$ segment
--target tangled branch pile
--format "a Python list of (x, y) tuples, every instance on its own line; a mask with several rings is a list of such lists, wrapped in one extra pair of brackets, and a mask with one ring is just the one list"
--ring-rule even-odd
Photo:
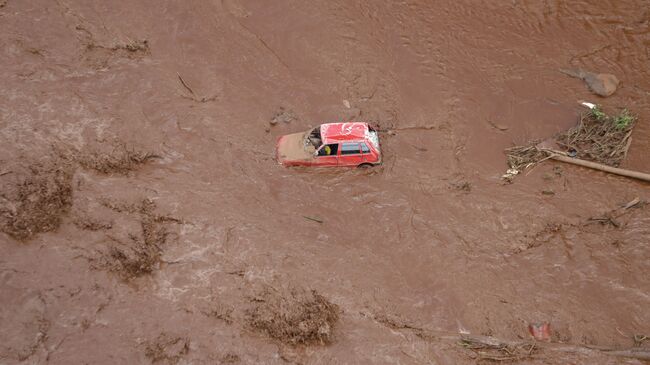
[(57, 160), (52, 162), (30, 165), (26, 174), (18, 176), (13, 183), (2, 184), (2, 198), (0, 202), (0, 230), (19, 240), (27, 240), (37, 233), (52, 231), (58, 228), (61, 223), (61, 218), (68, 210), (72, 203), (72, 169), (62, 161)]
[(172, 217), (161, 215), (155, 213), (156, 205), (152, 200), (144, 199), (137, 205), (120, 205), (104, 202), (105, 206), (116, 211), (121, 212), (137, 213), (140, 216), (141, 236), (130, 234), (131, 244), (125, 247), (111, 247), (108, 256), (109, 262), (108, 266), (114, 271), (118, 273), (126, 280), (128, 280), (152, 273), (159, 263), (163, 252), (162, 246), (167, 242), (169, 234), (165, 223), (180, 223), (181, 221)]
[(525, 146), (517, 146), (506, 149), (508, 166), (513, 169), (520, 171), (534, 164), (539, 162), (548, 156), (547, 153), (537, 148), (536, 145), (538, 141), (531, 142), (531, 145)]
[(308, 292), (304, 290), (291, 289), (281, 293), (273, 289), (273, 291), (267, 290), (254, 299), (255, 305), (247, 311), (247, 319), (250, 326), (255, 329), (264, 332), (269, 336), (290, 345), (305, 344), (330, 344), (333, 337), (333, 328), (339, 317), (339, 310), (337, 306), (315, 291)]
[[(623, 110), (617, 115), (609, 115), (603, 112), (599, 106), (595, 106), (588, 112), (581, 115), (578, 125), (565, 132), (556, 135), (553, 140), (572, 156), (612, 166), (619, 166), (625, 157), (631, 142), (631, 135), (636, 119), (629, 111)], [(520, 171), (543, 160), (550, 155), (547, 151), (537, 147), (539, 141), (533, 141), (529, 145), (512, 147), (506, 150), (508, 166), (513, 170)]]
[(582, 115), (579, 124), (565, 133), (556, 136), (557, 142), (569, 151), (576, 151), (576, 157), (601, 163), (613, 166), (619, 166), (622, 161), (625, 157), (631, 141), (631, 134), (636, 121), (636, 118), (625, 109), (617, 115), (613, 116), (607, 115), (597, 105), (587, 113)]

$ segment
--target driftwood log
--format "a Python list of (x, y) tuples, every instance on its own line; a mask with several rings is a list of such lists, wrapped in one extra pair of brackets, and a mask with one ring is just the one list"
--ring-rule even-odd
[(612, 356), (632, 358), (643, 360), (650, 360), (650, 348), (641, 347), (623, 348), (618, 348), (574, 345), (532, 341), (521, 341), (505, 340), (489, 336), (475, 335), (460, 333), (460, 342), (474, 346), (483, 346), (495, 349), (510, 347), (510, 348), (521, 347), (533, 348), (531, 346), (541, 349), (552, 351), (571, 353), (584, 353), (592, 351), (601, 353)]
[(622, 176), (638, 179), (643, 181), (650, 182), (650, 174), (636, 171), (619, 168), (614, 167), (590, 161), (570, 157), (561, 152), (552, 150), (543, 150), (550, 153), (550, 158), (563, 162), (572, 164), (597, 170)]

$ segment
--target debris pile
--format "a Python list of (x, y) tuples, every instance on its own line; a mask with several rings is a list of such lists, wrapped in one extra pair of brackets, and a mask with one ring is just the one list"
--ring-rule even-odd
[(294, 289), (279, 291), (272, 288), (266, 290), (253, 299), (254, 306), (247, 311), (247, 321), (252, 328), (265, 333), (269, 336), (286, 344), (293, 345), (303, 344), (307, 345), (314, 344), (328, 344), (332, 342), (333, 336), (333, 328), (339, 317), (339, 311), (338, 306), (332, 303), (314, 290), (309, 291)]
[(625, 157), (631, 142), (631, 135), (636, 119), (626, 108), (617, 115), (606, 115), (599, 106), (595, 106), (581, 116), (579, 124), (565, 133), (559, 134), (556, 138), (557, 143), (562, 146), (570, 153), (575, 153), (574, 157), (618, 167)]
[(30, 165), (25, 174), (17, 173), (15, 180), (4, 184), (0, 186), (3, 196), (0, 202), (0, 230), (18, 240), (26, 240), (38, 233), (56, 230), (61, 223), (61, 218), (69, 209), (72, 203), (72, 168), (62, 160), (56, 159), (54, 160)]
[(507, 155), (507, 161), (509, 168), (516, 171), (511, 172), (515, 175), (521, 171), (539, 162), (548, 156), (547, 152), (540, 150), (536, 146), (539, 141), (531, 142), (531, 145), (525, 146), (517, 146), (506, 149)]
[(130, 280), (153, 272), (160, 262), (163, 251), (163, 245), (167, 242), (170, 233), (167, 228), (166, 223), (182, 223), (179, 219), (167, 216), (155, 214), (156, 205), (151, 199), (143, 199), (138, 205), (116, 204), (108, 202), (102, 202), (105, 206), (115, 211), (133, 213), (139, 215), (141, 230), (141, 235), (130, 234), (131, 243), (111, 247), (105, 258), (104, 266), (117, 273), (125, 280)]
[(506, 149), (507, 159), (509, 168), (506, 174), (501, 177), (507, 181), (511, 181), (513, 177), (523, 170), (551, 157), (555, 154), (559, 154), (584, 160), (616, 167), (624, 160), (631, 142), (631, 134), (637, 118), (624, 108), (618, 115), (607, 115), (599, 106), (588, 103), (582, 104), (590, 108), (589, 112), (581, 114), (579, 124), (565, 132), (558, 134), (551, 139), (552, 143), (560, 147), (561, 151), (545, 148), (540, 141), (535, 141), (523, 146), (517, 146)]

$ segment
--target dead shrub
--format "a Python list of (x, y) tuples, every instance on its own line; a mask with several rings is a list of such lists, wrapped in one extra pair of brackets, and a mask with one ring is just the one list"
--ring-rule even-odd
[(61, 160), (55, 160), (47, 163), (39, 163), (29, 166), (27, 173), (21, 174), (11, 183), (3, 184), (2, 189), (2, 199), (0, 203), (0, 230), (18, 240), (28, 240), (38, 233), (56, 230), (60, 226), (62, 216), (67, 213), (72, 203), (72, 182), (73, 170)]
[(636, 122), (636, 117), (624, 109), (617, 115), (609, 115), (603, 112), (597, 105), (587, 113), (583, 114), (578, 125), (556, 137), (557, 142), (569, 150), (575, 151), (576, 157), (618, 167), (627, 154), (633, 128)]
[(159, 157), (152, 153), (138, 150), (128, 147), (122, 143), (118, 143), (109, 151), (101, 151), (93, 150), (85, 152), (78, 152), (75, 159), (81, 167), (99, 172), (105, 174), (112, 174), (112, 173), (125, 175), (139, 167), (153, 158)]
[(120, 274), (126, 280), (128, 280), (152, 273), (155, 268), (158, 264), (160, 260), (161, 252), (159, 248), (145, 245), (141, 242), (135, 240), (134, 244), (126, 248), (110, 247), (108, 257), (112, 263), (112, 269)]
[(267, 289), (252, 300), (254, 304), (246, 313), (248, 323), (252, 328), (286, 344), (293, 345), (330, 344), (333, 339), (333, 328), (339, 317), (339, 308), (314, 290), (309, 292), (304, 290), (292, 289), (281, 292), (275, 289)]
[(138, 204), (123, 204), (104, 201), (102, 204), (116, 211), (121, 212), (136, 213), (139, 217), (141, 229), (140, 235), (130, 234), (130, 244), (119, 247), (111, 247), (105, 258), (110, 269), (118, 273), (127, 281), (153, 272), (160, 262), (163, 250), (163, 245), (167, 242), (169, 234), (166, 224), (171, 222), (180, 223), (179, 219), (155, 213), (156, 203), (149, 199), (144, 199)]
[(158, 363), (163, 362), (169, 364), (177, 364), (183, 356), (189, 352), (189, 347), (190, 341), (186, 338), (171, 336), (162, 332), (155, 340), (147, 343), (145, 347), (145, 356), (153, 363)]

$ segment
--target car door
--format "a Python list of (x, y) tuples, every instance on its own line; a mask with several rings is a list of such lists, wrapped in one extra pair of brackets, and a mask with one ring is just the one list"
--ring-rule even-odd
[(357, 166), (363, 163), (363, 157), (361, 153), (360, 146), (360, 142), (345, 142), (341, 143), (339, 165), (344, 166)]
[(373, 164), (377, 162), (377, 157), (371, 150), (366, 142), (362, 142), (360, 143), (361, 149), (361, 151), (363, 158), (362, 158), (364, 163), (371, 163)]
[(336, 144), (322, 145), (317, 151), (313, 160), (313, 166), (337, 166), (339, 163), (339, 158), (338, 154), (339, 150), (339, 145), (337, 142)]

